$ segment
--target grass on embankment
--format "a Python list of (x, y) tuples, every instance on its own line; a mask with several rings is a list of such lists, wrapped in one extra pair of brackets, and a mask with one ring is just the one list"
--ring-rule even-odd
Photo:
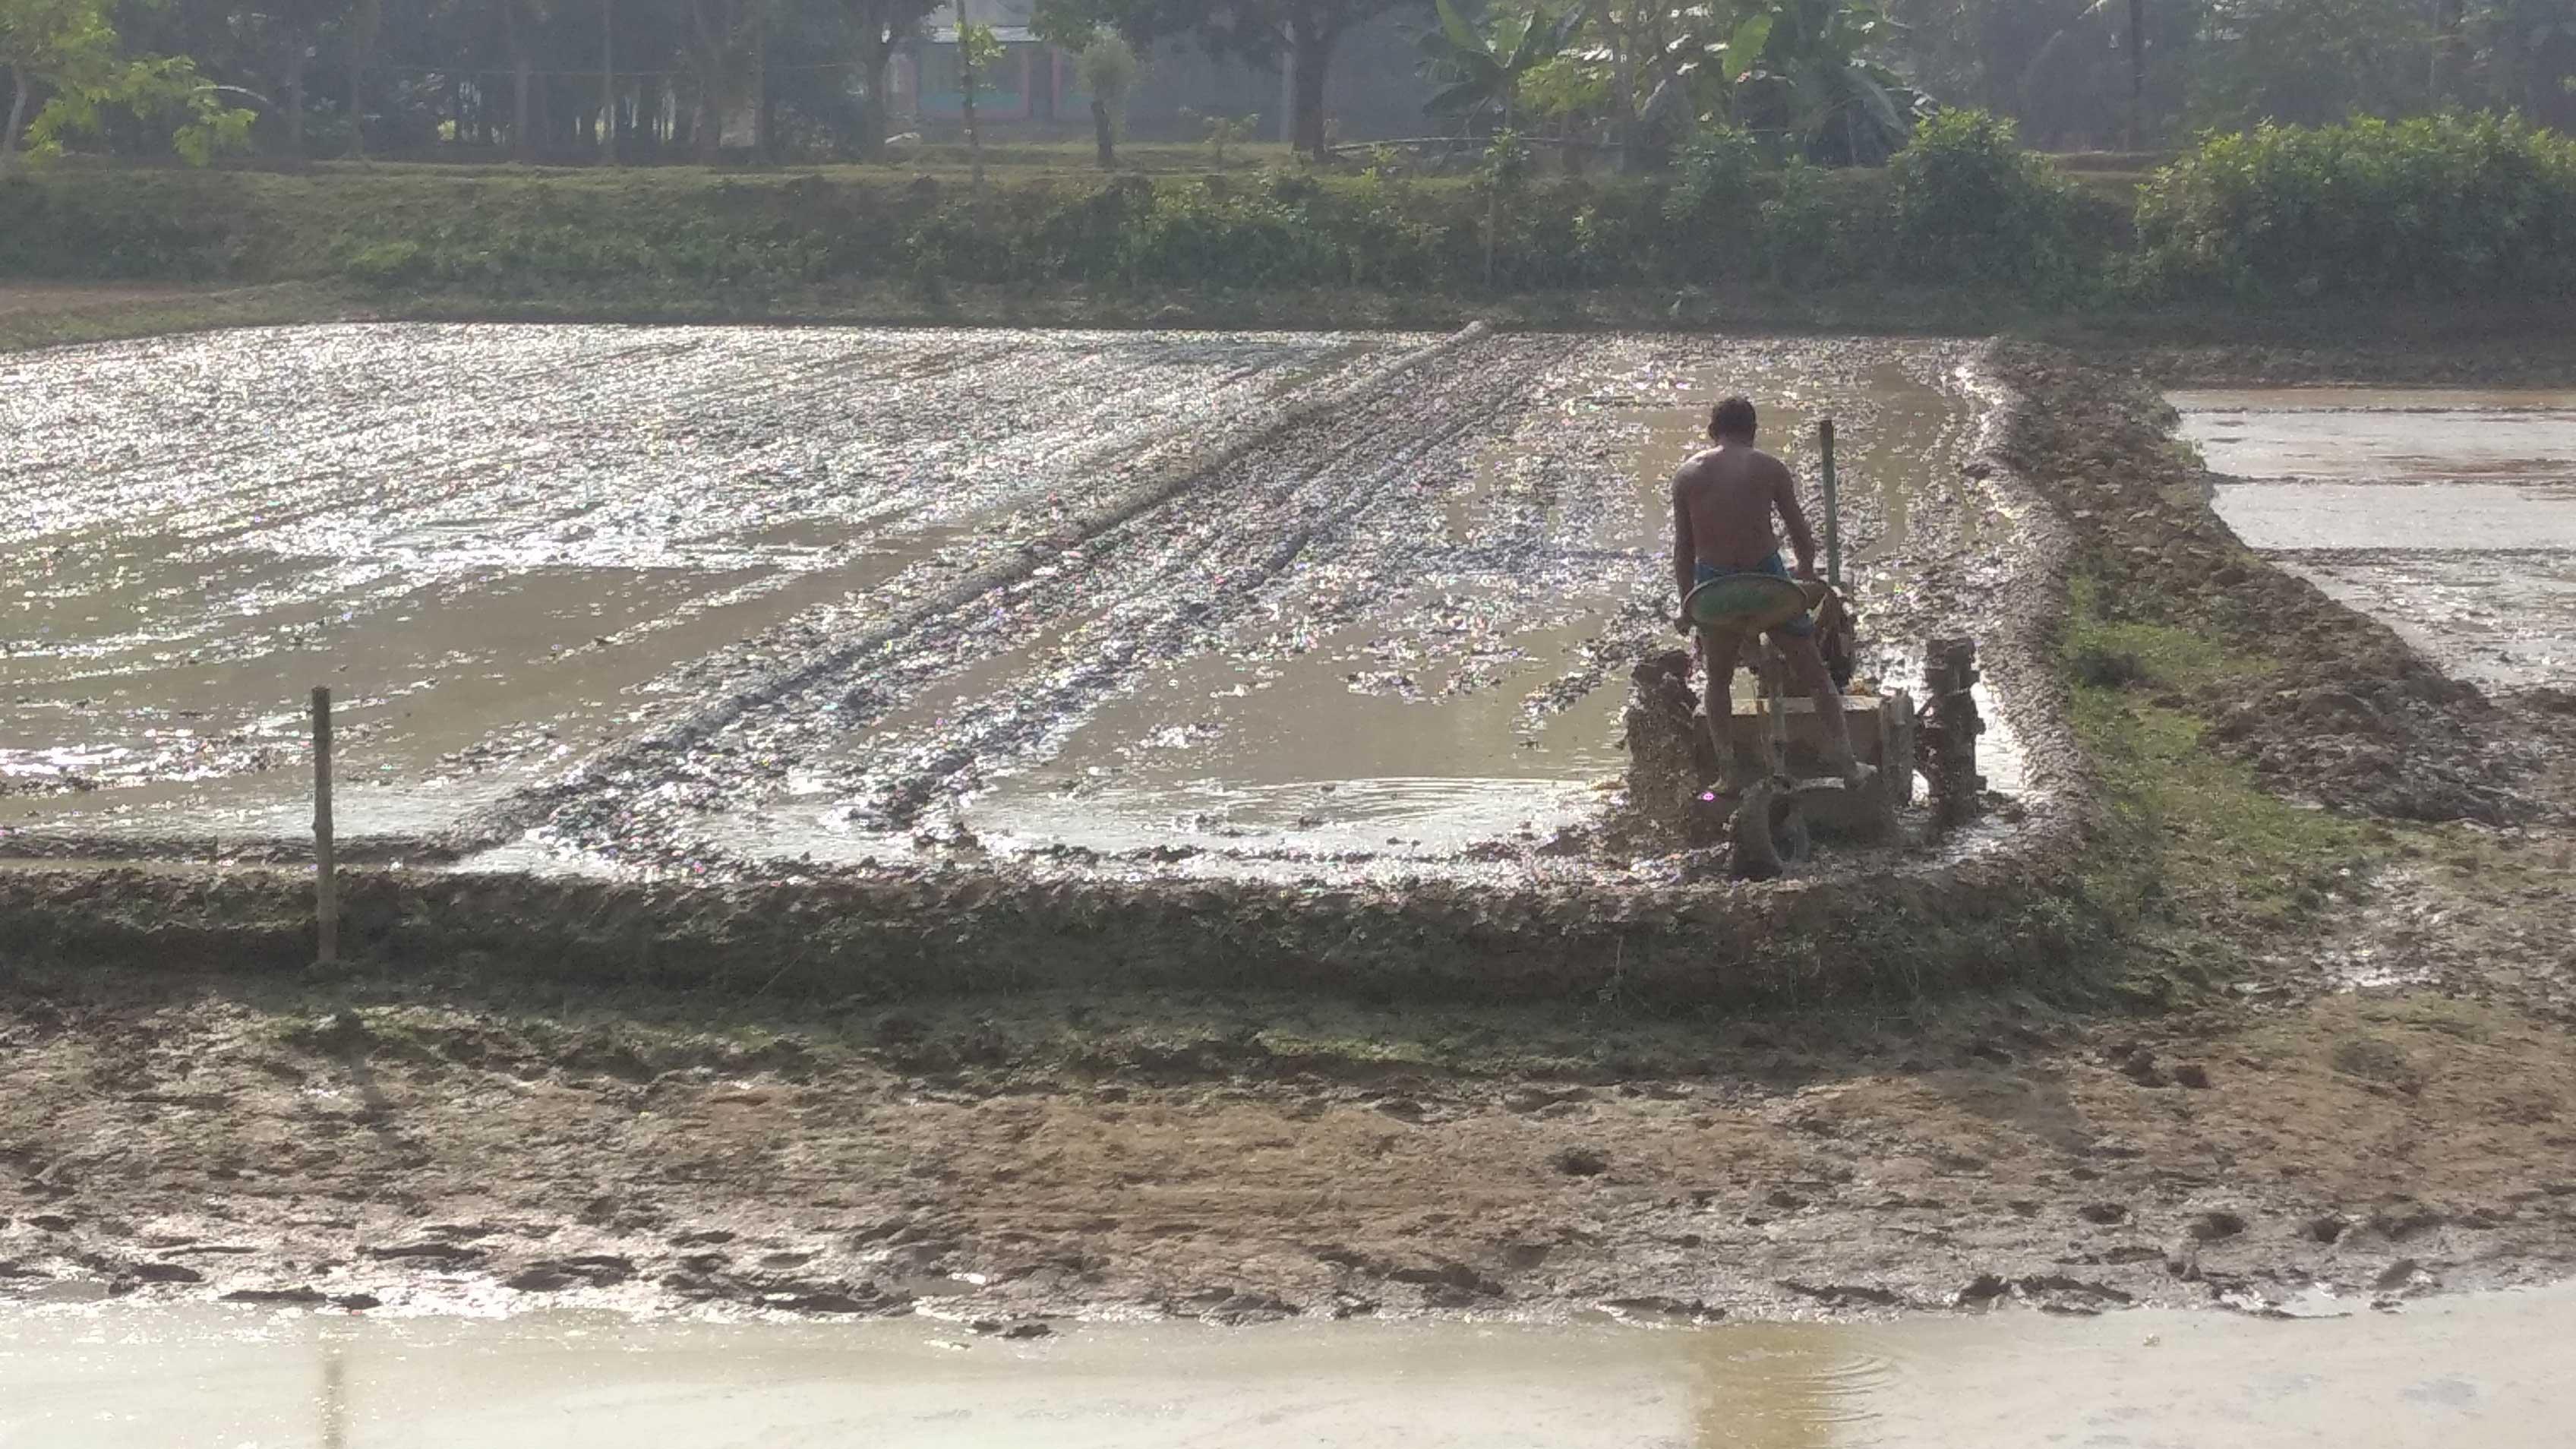
[(84, 344), (239, 327), (311, 323), (377, 315), (365, 302), (344, 288), (326, 284), (284, 283), (257, 286), (176, 288), (164, 293), (113, 301), (92, 301), (66, 297), (59, 305), (43, 297), (15, 299), (23, 305), (0, 307), (0, 354), (51, 346)]
[(2114, 989), (2141, 1003), (2167, 1004), (2248, 974), (2251, 957), (2272, 940), (2319, 931), (2369, 867), (2391, 854), (2397, 838), (2387, 827), (2288, 801), (2262, 788), (2249, 766), (2221, 755), (2202, 740), (2209, 724), (2191, 701), (2216, 683), (2271, 674), (2281, 661), (2244, 650), (2213, 628), (2113, 618), (2097, 581), (2079, 574), (2072, 588), (2062, 659), (2071, 687), (2072, 724), (2101, 781), (2106, 813), (2084, 880), (2088, 894), (2127, 925)]

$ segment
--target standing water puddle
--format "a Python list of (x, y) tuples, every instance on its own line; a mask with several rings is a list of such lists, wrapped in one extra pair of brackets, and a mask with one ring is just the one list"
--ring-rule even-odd
[(856, 1324), (639, 1322), (559, 1314), (495, 1320), (412, 1319), (145, 1307), (22, 1311), (0, 1318), (0, 1441), (16, 1449), (220, 1444), (228, 1449), (684, 1445), (969, 1446), (1448, 1446), (2016, 1449), (2052, 1445), (2510, 1449), (2562, 1445), (2576, 1405), (2576, 1291), (2562, 1288), (2417, 1301), (2395, 1314), (2352, 1302), (2306, 1306), (2347, 1316), (2281, 1321), (2210, 1311), (2133, 1311), (2074, 1321), (2025, 1311), (1861, 1324), (1755, 1324), (1676, 1329), (1363, 1322), (1212, 1328), (1192, 1324), (1074, 1325), (1039, 1341), (992, 1340), (927, 1316)]
[(2174, 392), (2184, 432), (2219, 477), (2214, 506), (2242, 538), (2340, 600), (2386, 621), (2446, 671), (2493, 689), (2562, 682), (2576, 659), (2576, 392), (2451, 389), (2302, 388)]

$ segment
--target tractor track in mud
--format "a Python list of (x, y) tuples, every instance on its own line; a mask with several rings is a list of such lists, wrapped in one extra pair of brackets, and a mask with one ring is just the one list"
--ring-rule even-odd
[[(546, 835), (625, 863), (707, 865), (723, 851), (690, 834), (691, 813), (711, 801), (737, 809), (780, 787), (788, 758), (823, 752), (852, 732), (877, 731), (871, 763), (836, 780), (856, 816), (907, 829), (937, 802), (971, 791), (984, 774), (1043, 744), (1142, 670), (1260, 626), (1267, 593), (1319, 538), (1341, 532), (1408, 468), (1435, 467), (1461, 436), (1489, 420), (1522, 381), (1558, 349), (1545, 343), (1467, 335), (1413, 354), (1329, 397), (1298, 406), (1250, 440), (1198, 457), (918, 607), (586, 772), (587, 784), (548, 804)], [(884, 728), (886, 719), (965, 671), (998, 660), (1010, 662), (926, 729)], [(468, 838), (489, 844), (519, 823), (505, 808), (503, 824), (469, 827)], [(1401, 387), (1435, 352), (1445, 354), (1441, 374)]]
[[(1663, 636), (1667, 567), (1651, 477), (1639, 488), (1617, 410), (1638, 405), (1599, 379), (1719, 372), (1706, 349), (1559, 338), (1463, 338), (1417, 353), (1170, 479), (874, 628), (846, 629), (826, 609), (800, 627), (844, 642), (677, 725), (628, 742), (572, 783), (530, 794), (469, 831), (489, 844), (542, 809), (546, 847), (625, 868), (737, 877), (775, 861), (831, 867), (891, 859), (971, 865), (985, 857), (966, 804), (1001, 783), (1079, 811), (1125, 774), (1234, 731), (1196, 699), (1280, 688), (1271, 706), (1300, 724), (1312, 690), (1439, 706), (1501, 694), (1476, 727), (1534, 750), (1567, 708), (1591, 702), (1576, 749), (1596, 778), (1618, 767), (1601, 712), (1602, 688)], [(1952, 423), (1914, 439), (1873, 413), (1864, 380), (1896, 356), (1916, 387), (1955, 386), (1960, 350), (1803, 343), (1804, 367), (1847, 380), (1861, 437), (1875, 424), (1914, 497), (1912, 529), (1873, 492), (1845, 496), (1845, 534), (1884, 641), (1880, 663), (1900, 672), (1924, 635), (1976, 616), (2018, 570), (2019, 528)], [(1246, 839), (1220, 815), (1162, 825), (1183, 844), (1134, 842), (1122, 866), (1199, 856), (1331, 864), (1375, 859), (1377, 841), (1346, 841), (1337, 853)], [(1536, 866), (1537, 831), (1475, 843), (1480, 858)], [(1078, 846), (1040, 855), (1079, 866), (1103, 855)], [(1346, 763), (1292, 740), (1323, 771)]]

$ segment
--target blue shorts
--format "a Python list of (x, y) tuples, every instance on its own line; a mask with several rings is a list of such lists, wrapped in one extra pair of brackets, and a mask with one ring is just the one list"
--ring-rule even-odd
[[(1755, 568), (1736, 572), (1760, 573), (1783, 579), (1793, 578), (1776, 548)], [(1811, 637), (1816, 630), (1812, 614), (1802, 614), (1778, 627), (1777, 631), (1793, 637)], [(1703, 561), (1696, 564), (1694, 578), (1695, 586), (1726, 576), (1729, 572)]]

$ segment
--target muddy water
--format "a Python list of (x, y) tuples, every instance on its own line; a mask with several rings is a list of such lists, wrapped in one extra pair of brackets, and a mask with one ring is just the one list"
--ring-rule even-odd
[(23, 504), (0, 519), (0, 828), (263, 834), (299, 828), (305, 691), (330, 684), (341, 708), (344, 831), (415, 831), (451, 818), (700, 695), (712, 677), (756, 664), (763, 633), (823, 605), (910, 587), (1041, 534), (1157, 457), (1216, 433), (1279, 392), (1341, 376), (1403, 338), (486, 327), (368, 327), (261, 330), (0, 358), (0, 482)]
[(2560, 1445), (2576, 1405), (2576, 1293), (2564, 1289), (2413, 1302), (2394, 1314), (2353, 1301), (2309, 1300), (2302, 1310), (2330, 1316), (2283, 1321), (2212, 1312), (2137, 1311), (2075, 1321), (2026, 1311), (1872, 1324), (1765, 1324), (1662, 1330), (1608, 1323), (1557, 1328), (1439, 1323), (1069, 1325), (1042, 1340), (999, 1340), (929, 1316), (868, 1324), (640, 1323), (565, 1315), (480, 1321), (110, 1308), (25, 1312), (0, 1320), (0, 1440), (18, 1449), (78, 1445), (375, 1446), (872, 1445), (1229, 1445), (1725, 1446), (1729, 1449), (1831, 1449), (1835, 1446), (2227, 1445), (2456, 1446), (2467, 1449)]
[(1912, 574), (1903, 554), (1911, 499), (1958, 476), (1976, 415), (1949, 348), (1903, 344), (1759, 344), (1558, 338), (1497, 340), (1437, 369), (1357, 418), (1254, 456), (1093, 558), (1069, 558), (1043, 586), (1010, 603), (993, 648), (969, 652), (898, 706), (820, 746), (760, 808), (692, 823), (716, 849), (846, 860), (895, 856), (970, 839), (983, 850), (1201, 851), (1212, 857), (1453, 859), (1479, 842), (1529, 842), (1593, 813), (1625, 762), (1618, 733), (1628, 662), (1670, 635), (1669, 474), (1698, 445), (1714, 398), (1742, 390), (1766, 408), (1766, 437), (1814, 487), (1814, 420), (1830, 411), (1840, 426), (1846, 557), (1865, 600), (1900, 596)]
[(2220, 477), (2215, 506), (2241, 536), (2345, 602), (2385, 620), (2449, 672), (2495, 689), (2566, 681), (2576, 670), (2576, 392), (2450, 389), (2309, 388), (2173, 393), (2184, 430)]

